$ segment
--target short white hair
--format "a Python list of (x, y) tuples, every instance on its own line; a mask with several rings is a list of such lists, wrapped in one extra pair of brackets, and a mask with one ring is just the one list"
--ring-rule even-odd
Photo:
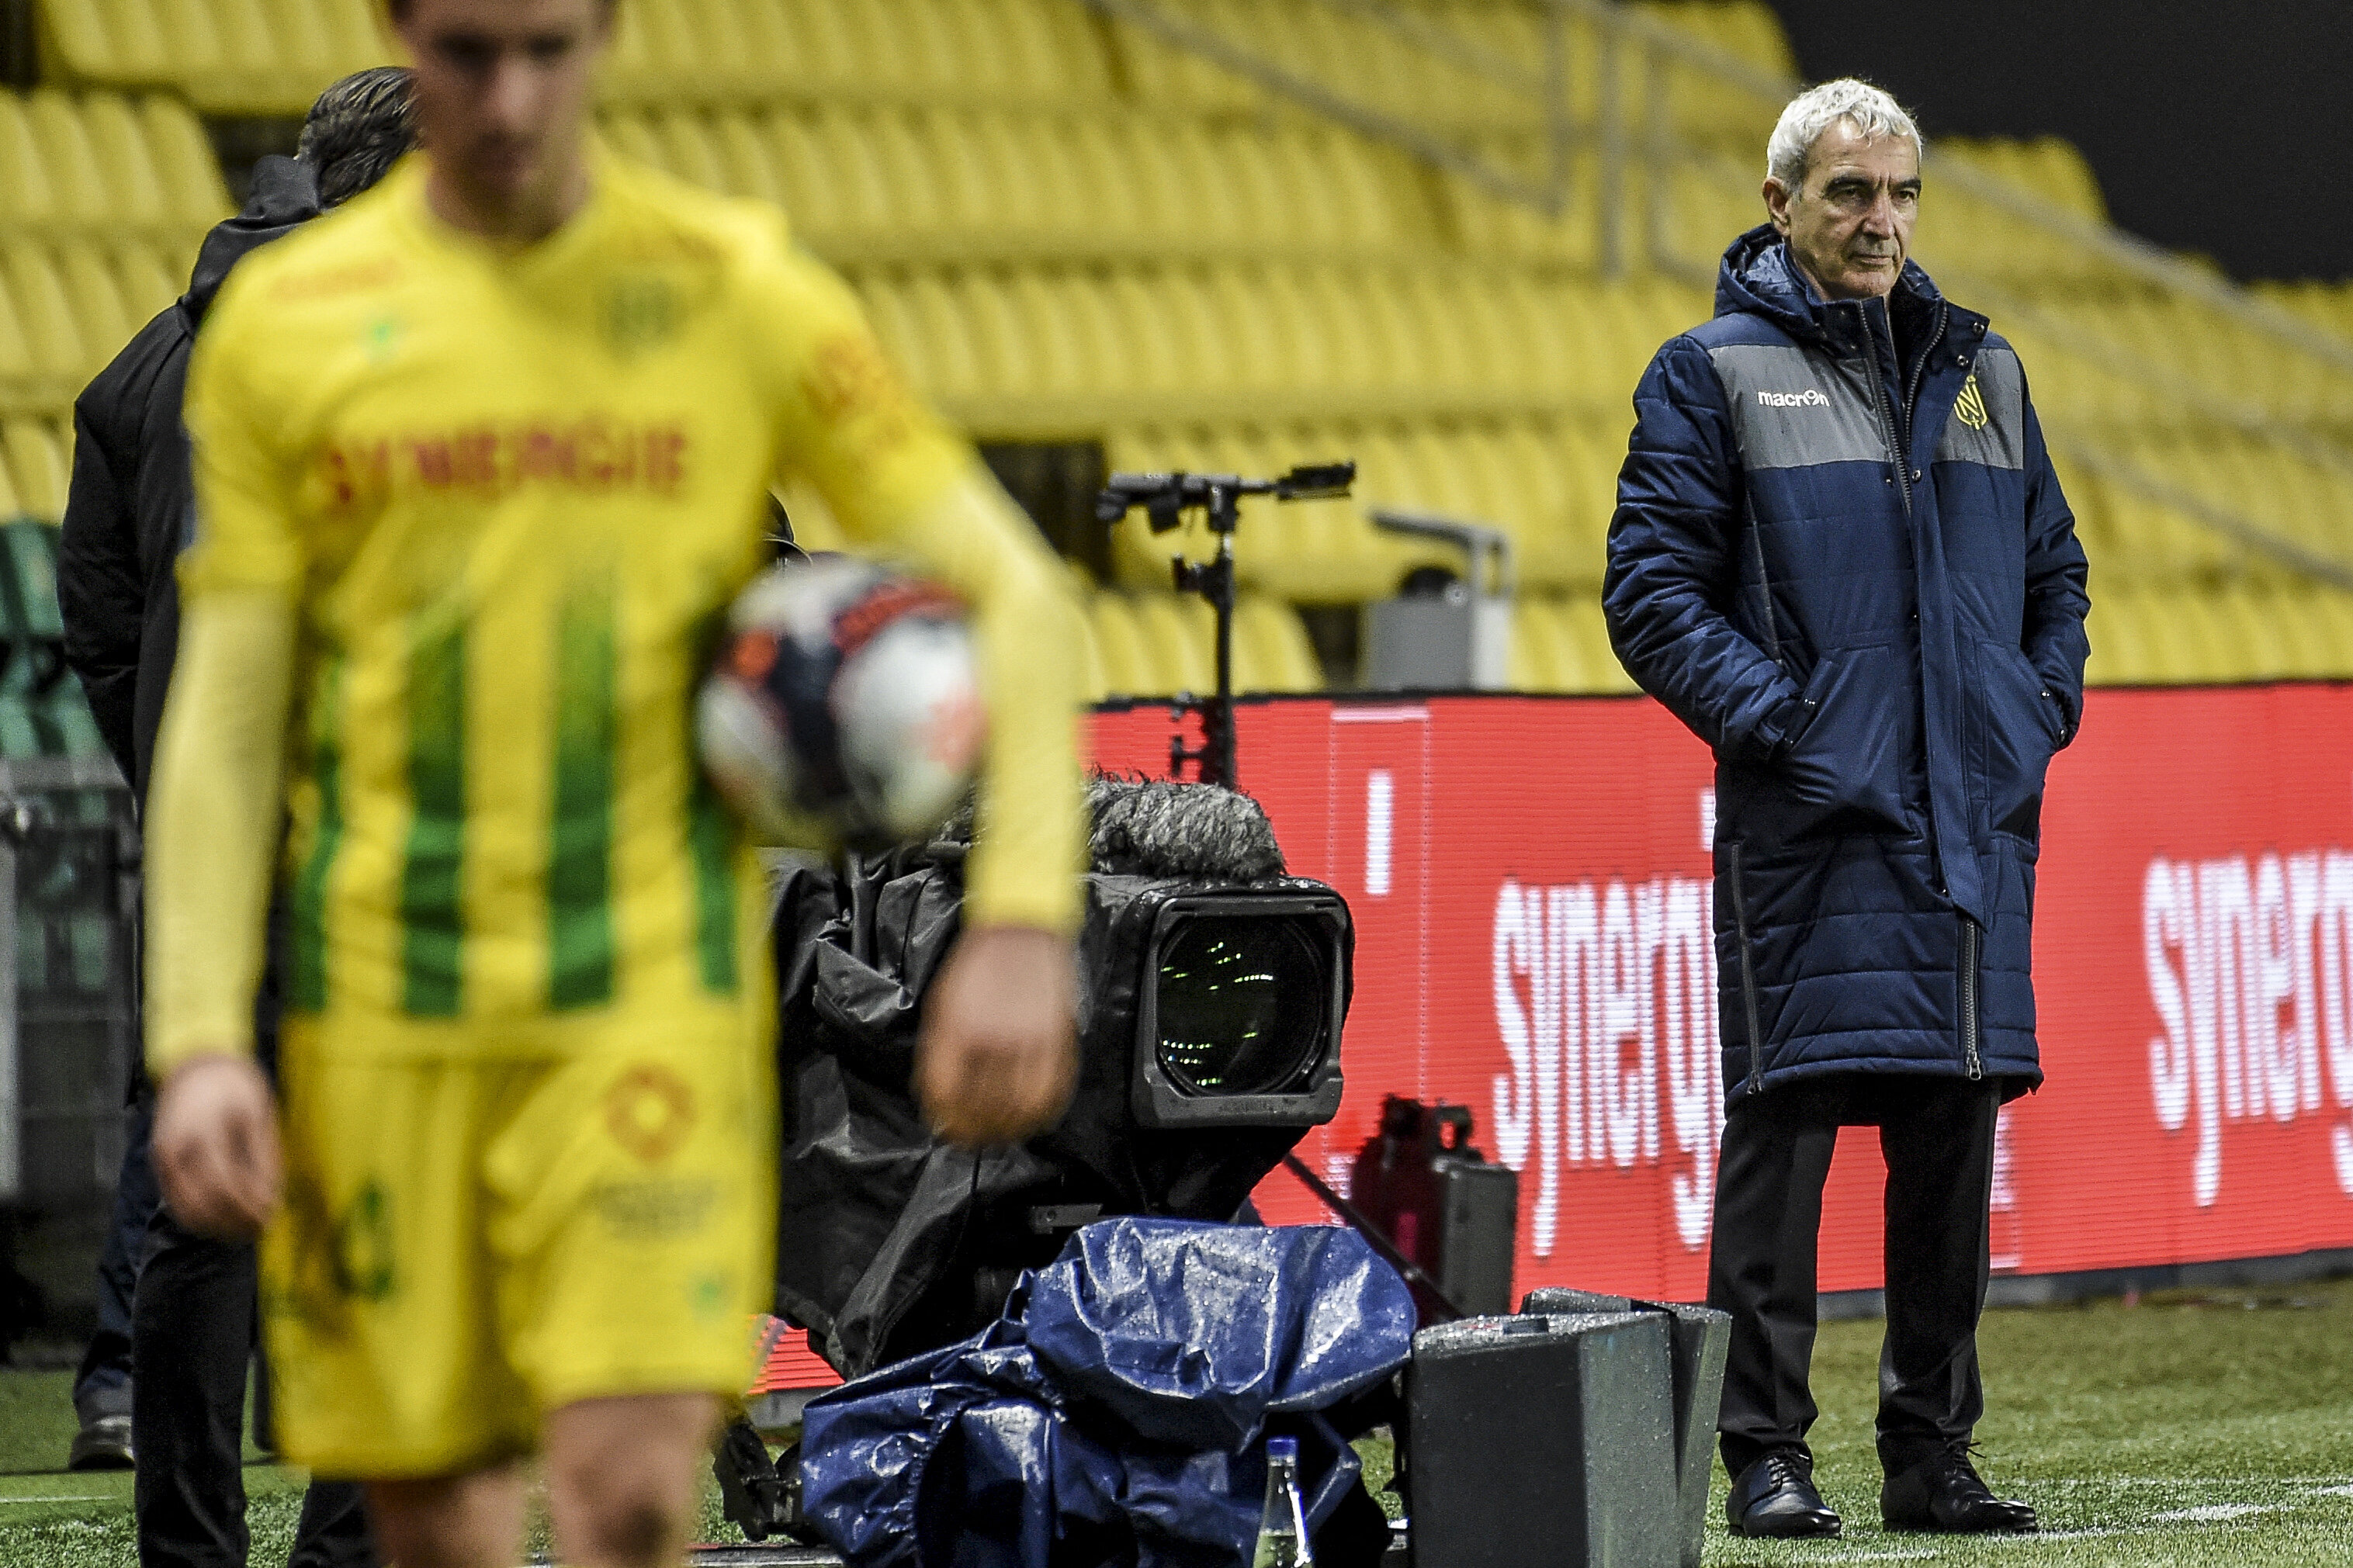
[(1793, 192), (1801, 186), (1812, 147), (1827, 129), (1843, 120), (1867, 142), (1897, 135), (1911, 142), (1916, 153), (1923, 151), (1923, 140), (1912, 117), (1885, 91), (1863, 80), (1850, 78), (1823, 82), (1804, 91), (1785, 107), (1768, 141), (1767, 174)]

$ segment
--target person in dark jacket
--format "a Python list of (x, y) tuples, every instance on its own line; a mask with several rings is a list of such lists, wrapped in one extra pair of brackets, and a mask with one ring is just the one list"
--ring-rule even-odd
[(1974, 1337), (1988, 1279), (1988, 1207), (1999, 1107), (2041, 1083), (2029, 962), (2040, 805), (2048, 762), (2076, 732), (2085, 658), (2086, 566), (2013, 350), (1978, 315), (1947, 301), (1906, 254), (1920, 194), (1918, 132), (1887, 94), (1852, 79), (1818, 86), (1788, 105), (1772, 136), (1764, 193), (1771, 221), (1735, 240), (1723, 260), (1714, 320), (1664, 344), (1644, 375), (1609, 538), (1604, 603), (1614, 645), (1630, 673), (1712, 747), (1717, 759), (1715, 921), (1727, 1104), (1713, 1231), (1709, 1302), (1734, 1317), (1719, 1434), (1736, 1534), (1836, 1534), (1841, 1523), (1813, 1487), (1808, 1373), (1815, 1330), (1817, 1235), (1823, 1183), (1841, 1125), (1875, 1125), (1886, 1163), (1886, 1338), (1877, 1430), (1888, 1528), (1967, 1531), (2033, 1530), (2033, 1510), (1993, 1496), (1968, 1458), (1983, 1399)]
[[(241, 258), (375, 184), (414, 142), (407, 71), (385, 67), (345, 79), (319, 98), (305, 123), (296, 158), (262, 158), (247, 207), (206, 237), (187, 293), (147, 325), (77, 400), (75, 462), (56, 569), (69, 662), (81, 680), (100, 733), (142, 806), (178, 637), (179, 601), (173, 571), (192, 527), (191, 454), (180, 415), (189, 350), (214, 298)], [(161, 1207), (147, 1153), (152, 1100), (143, 1082), (135, 1086), (114, 1230), (100, 1266), (101, 1323), (76, 1384), (82, 1426), (70, 1458), (77, 1466), (135, 1461), (139, 1544), (142, 1566), (244, 1564), (248, 1545), (241, 1471), (243, 1409), (256, 1321), (254, 1249), (194, 1236)], [(356, 1485), (315, 1482), (306, 1499), (290, 1568), (337, 1568), (377, 1560)], [(273, 1036), (272, 986), (264, 977), (260, 1039)]]

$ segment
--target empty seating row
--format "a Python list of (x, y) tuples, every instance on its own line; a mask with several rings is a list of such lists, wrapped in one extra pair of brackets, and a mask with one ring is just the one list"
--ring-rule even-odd
[[(1085, 653), (1087, 699), (1170, 697), (1181, 692), (1206, 693), (1215, 690), (1214, 616), (1203, 600), (1169, 593), (1099, 592), (1089, 595)], [(1233, 647), (1235, 689), (1239, 692), (1293, 692), (1318, 689), (1324, 682), (1299, 616), (1286, 605), (1262, 595), (1243, 595), (1237, 605)]]
[[(1415, 425), (1370, 427), (1336, 426), (1117, 432), (1106, 446), (1113, 468), (1272, 474), (1302, 462), (1354, 459), (1359, 466), (1354, 496), (1345, 500), (1249, 504), (1236, 539), (1237, 569), (1245, 584), (1296, 603), (1343, 604), (1388, 596), (1417, 566), (1465, 569), (1460, 552), (1440, 542), (1384, 533), (1366, 520), (1370, 508), (1394, 507), (1499, 526), (1513, 539), (1517, 581), (1527, 590), (1598, 587), (1617, 469), (1624, 450), (1623, 427), (1603, 422), (1510, 422), (1450, 430)], [(1113, 558), (1119, 581), (1145, 586), (1166, 582), (1171, 553), (1206, 560), (1215, 545), (1198, 523), (1158, 536), (1132, 518), (1113, 531)]]
[(2189, 583), (2149, 586), (2126, 579), (2094, 586), (2094, 603), (2088, 628), (2093, 651), (2088, 678), (2099, 684), (2185, 684), (2296, 679), (2353, 679), (2353, 593), (2326, 586)]
[[(1547, 64), (1553, 42), (1545, 7), (1509, 0), (1462, 0), (1406, 7), (1379, 7), (1322, 0), (1270, 5), (1261, 0), (1156, 0), (1155, 11), (1193, 37), (1207, 38), (1354, 107), (1440, 133), (1538, 129), (1555, 110)], [(1230, 113), (1254, 112), (1271, 100), (1250, 76), (1187, 48), (1158, 29), (1124, 19), (1113, 28), (1121, 76), (1132, 92), (1149, 101)], [(1755, 0), (1727, 4), (1686, 3), (1641, 7), (1679, 32), (1780, 79), (1795, 74), (1788, 47), (1770, 9)], [(1662, 66), (1670, 121), (1679, 137), (1709, 141), (1750, 132), (1760, 114), (1768, 127), (1779, 100), (1725, 90), (1722, 81), (1670, 62)], [(1603, 111), (1604, 40), (1588, 17), (1562, 7), (1560, 105), (1579, 132), (1590, 132)], [(1631, 114), (1653, 72), (1643, 47), (1630, 38), (1618, 53), (1619, 101)]]
[(2323, 328), (2335, 338), (2353, 345), (2353, 281), (2303, 280), (2256, 282), (2252, 288), (2271, 303)]
[(389, 60), (391, 48), (371, 0), (40, 0), (39, 18), (50, 56), (73, 80), (121, 86), (169, 86), (185, 92), (206, 111), (241, 114), (301, 114), (325, 86), (344, 74)]
[(855, 279), (881, 334), (916, 382), (987, 434), (1100, 429), (1107, 422), (1366, 416), (1539, 410), (1624, 413), (1635, 381), (1660, 343), (1705, 318), (1704, 296), (1667, 283), (1547, 283), (1508, 270), (1333, 268), (1243, 265), (860, 273)]
[(135, 237), (73, 238), (55, 243), (0, 237), (0, 405), (63, 407), (152, 316), (169, 305), (185, 289), (193, 258), (189, 247)]
[[(1108, 97), (1112, 78), (1100, 34), (1072, 0), (646, 0), (621, 6), (621, 34), (600, 85), (608, 97), (620, 100), (720, 101), (880, 96), (912, 101), (1078, 101)], [(343, 74), (392, 59), (396, 51), (374, 0), (41, 0), (41, 20), (56, 58), (73, 79), (107, 84), (177, 86), (207, 112), (299, 115), (324, 86)]]
[[(2291, 545), (2353, 569), (2353, 455), (2326, 466), (2262, 439), (2231, 434), (2188, 439), (2140, 434), (2111, 441), (2105, 457), (2137, 482), (2111, 474), (2103, 482), (2113, 510), (2117, 500), (2137, 508), (2119, 542), (2135, 552), (2169, 545), (2168, 558), (2240, 565), (2250, 558), (2247, 549), (2219, 530), (2198, 523), (2200, 507), (2242, 521)], [(2179, 516), (2189, 527), (2177, 523), (2161, 532), (2142, 521), (2150, 510)]]
[(0, 233), (26, 229), (185, 232), (216, 223), (231, 209), (221, 170), (198, 121), (185, 104), (160, 94), (136, 98), (104, 92), (72, 95), (51, 88), (19, 93), (0, 89)]
[(1398, 160), (1346, 133), (1301, 121), (1226, 126), (1195, 116), (835, 107), (607, 111), (606, 137), (621, 151), (708, 187), (781, 204), (805, 241), (831, 259), (1136, 257), (1199, 254), (1360, 253), (1424, 247), (1433, 239), (1428, 205)]
[[(1150, 100), (1228, 111), (1260, 108), (1257, 89), (1143, 26), (1101, 25), (1075, 0), (664, 0), (627, 5), (603, 89), (612, 100), (683, 102), (886, 98), (901, 101), (1079, 102), (1108, 99), (1119, 84)], [(1420, 9), (1402, 30), (1356, 8), (1310, 2), (1271, 5), (1250, 0), (1162, 0), (1178, 21), (1231, 42), (1296, 77), (1336, 86), (1343, 95), (1425, 124), (1535, 124), (1543, 116), (1546, 45), (1538, 9), (1510, 0), (1477, 0)], [(175, 85), (209, 112), (297, 114), (335, 77), (391, 58), (394, 48), (370, 0), (40, 0), (40, 19), (54, 57), (72, 79), (111, 85)], [(1673, 24), (1787, 75), (1788, 49), (1760, 3), (1649, 6)], [(1686, 134), (1715, 134), (1757, 112), (1696, 78), (1673, 81), (1674, 110)], [(1599, 101), (1600, 47), (1582, 18), (1570, 21), (1565, 60), (1571, 112), (1588, 124)]]

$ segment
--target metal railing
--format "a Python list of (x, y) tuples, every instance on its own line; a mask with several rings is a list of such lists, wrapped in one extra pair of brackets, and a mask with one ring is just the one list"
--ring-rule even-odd
[[(1605, 279), (1648, 270), (1702, 284), (1713, 279), (1716, 255), (1679, 249), (1673, 237), (1677, 182), (1695, 179), (1754, 203), (1761, 173), (1733, 174), (1719, 148), (1695, 145), (1677, 124), (1677, 83), (1754, 103), (1754, 134), (1740, 151), (1756, 170), (1772, 119), (1802, 84), (1638, 9), (1600, 0), (1526, 0), (1542, 33), (1541, 60), (1519, 59), (1448, 26), (1441, 13), (1408, 9), (1389, 0), (1281, 0), (1284, 11), (1322, 10), (1347, 17), (1372, 37), (1472, 79), (1509, 110), (1488, 118), (1535, 128), (1531, 136), (1463, 135), (1357, 89), (1352, 61), (1286, 61), (1247, 27), (1213, 26), (1210, 16), (1259, 17), (1257, 6), (1213, 10), (1214, 0), (1078, 0), (1091, 9), (1209, 60), (1278, 97), (1407, 152), (1499, 197), (1559, 220), (1571, 212), (1574, 182), (1589, 168), (1594, 258)], [(2341, 405), (2353, 414), (2353, 344), (2155, 245), (2062, 206), (2038, 192), (1930, 147), (1924, 167), (1934, 186), (1949, 190), (2031, 240), (2061, 248), (2100, 287), (2190, 306), (2213, 329), (2243, 333), (2263, 351), (2342, 387)], [(2101, 331), (2094, 315), (2054, 305), (1980, 268), (1938, 266), (1937, 275), (2014, 329), (2031, 330), (2039, 355), (2055, 353), (2164, 396), (2184, 420), (2343, 479), (2353, 510), (2353, 449), (2343, 428), (2292, 418), (2138, 344)], [(2353, 516), (2336, 520), (2320, 541), (2256, 517), (2243, 497), (2219, 497), (2147, 464), (2098, 421), (2046, 405), (2040, 412), (2062, 463), (2300, 573), (2353, 589)], [(1590, 103), (1572, 101), (1578, 64), (1589, 64)], [(1934, 215), (1923, 231), (1935, 255)]]

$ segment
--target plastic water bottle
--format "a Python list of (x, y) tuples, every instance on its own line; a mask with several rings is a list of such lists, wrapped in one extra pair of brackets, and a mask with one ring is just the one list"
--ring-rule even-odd
[(1290, 1437), (1269, 1438), (1265, 1501), (1250, 1568), (1314, 1568), (1299, 1483), (1297, 1441)]

